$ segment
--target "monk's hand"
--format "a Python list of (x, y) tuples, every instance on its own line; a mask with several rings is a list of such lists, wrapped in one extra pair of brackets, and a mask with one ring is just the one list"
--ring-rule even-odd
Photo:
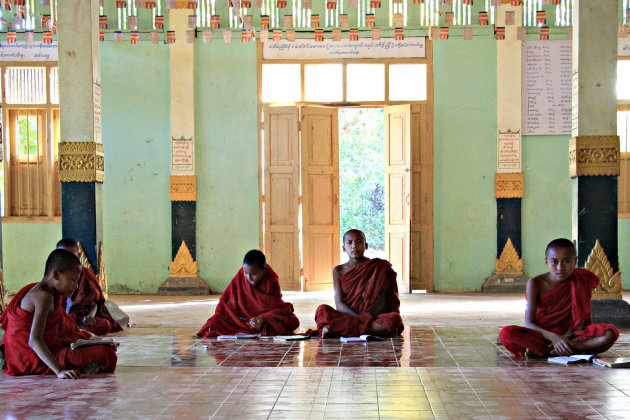
[(94, 325), (96, 322), (95, 318), (92, 316), (87, 315), (83, 317), (83, 324), (86, 325)]
[(260, 317), (252, 317), (249, 322), (252, 328), (259, 330), (261, 329), (264, 323), (264, 319)]
[(79, 371), (75, 370), (63, 370), (58, 373), (57, 376), (60, 379), (79, 379), (80, 375)]
[(555, 334), (554, 335), (551, 340), (553, 348), (553, 353), (560, 356), (567, 356), (572, 354), (572, 348), (568, 340), (568, 336), (565, 334), (561, 335)]

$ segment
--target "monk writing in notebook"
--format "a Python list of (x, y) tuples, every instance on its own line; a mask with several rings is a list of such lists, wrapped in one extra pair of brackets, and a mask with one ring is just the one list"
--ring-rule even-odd
[(78, 258), (68, 251), (56, 249), (47, 258), (44, 278), (38, 283), (27, 285), (16, 294), (0, 317), (0, 324), (5, 331), (2, 343), (7, 365), (6, 373), (10, 375), (56, 374), (58, 378), (75, 379), (80, 377), (79, 371), (100, 372), (113, 372), (116, 366), (117, 358), (115, 348), (105, 344), (83, 347), (72, 350), (70, 345), (80, 339), (88, 340), (93, 336), (90, 332), (81, 330), (63, 309), (61, 304), (75, 289), (82, 269)]
[(266, 258), (262, 252), (257, 250), (251, 250), (244, 256), (243, 265), (222, 294), (214, 314), (205, 324), (197, 334), (200, 337), (215, 337), (221, 335), (231, 335), (239, 333), (260, 333), (265, 336), (282, 335), (292, 334), (299, 325), (299, 320), (293, 313), (293, 304), (283, 301), (278, 276), (266, 262)]
[(547, 245), (545, 262), (550, 272), (531, 278), (528, 282), (526, 292), (527, 304), (525, 314), (525, 327), (512, 325), (503, 328), (499, 336), (502, 343), (509, 351), (518, 356), (546, 357), (552, 355), (564, 356), (574, 354), (595, 354), (603, 352), (610, 348), (618, 338), (620, 332), (611, 324), (591, 324), (591, 312), (590, 303), (592, 290), (598, 286), (599, 278), (593, 273), (583, 268), (576, 268), (577, 258), (574, 244), (569, 239), (556, 239)]
[(404, 327), (399, 312), (400, 304), (396, 280), (396, 275), (388, 261), (376, 258), (370, 259), (364, 256), (368, 245), (362, 231), (353, 229), (345, 233), (343, 237), (343, 250), (349, 255), (349, 262), (336, 266), (333, 270), (333, 281), (336, 309), (326, 305), (320, 305), (317, 309), (315, 317), (318, 328), (323, 338), (343, 336), (358, 336), (363, 334), (382, 335), (393, 335), (401, 333)]
[[(68, 313), (77, 323), (80, 327), (89, 331), (96, 335), (103, 335), (113, 332), (122, 331), (122, 327), (110, 315), (105, 305), (105, 299), (98, 280), (93, 270), (87, 267), (82, 267), (81, 274), (79, 279), (77, 288), (64, 305)], [(64, 249), (71, 252), (78, 257), (79, 255), (77, 242), (69, 238), (64, 238), (57, 243), (57, 249)]]

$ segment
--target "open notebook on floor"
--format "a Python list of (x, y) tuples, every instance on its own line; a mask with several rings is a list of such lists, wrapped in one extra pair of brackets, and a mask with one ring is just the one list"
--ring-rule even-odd
[(597, 355), (572, 355), (570, 356), (557, 356), (548, 358), (548, 362), (551, 363), (565, 365), (585, 363), (591, 362)]
[(83, 347), (97, 345), (110, 345), (116, 348), (118, 347), (119, 343), (117, 342), (111, 337), (95, 336), (89, 339), (79, 339), (75, 342), (70, 344), (71, 350)]
[(593, 364), (604, 367), (617, 368), (630, 368), (630, 358), (626, 357), (599, 357), (593, 360)]
[(355, 342), (376, 341), (383, 341), (385, 340), (381, 337), (373, 335), (365, 334), (358, 337), (340, 337), (340, 341), (344, 343)]
[(281, 335), (273, 336), (273, 341), (298, 341), (311, 339), (309, 335), (302, 335), (296, 334), (298, 335)]
[(216, 338), (219, 340), (226, 340), (245, 339), (257, 339), (261, 337), (261, 333), (253, 334), (242, 333), (238, 333), (234, 335), (221, 335)]

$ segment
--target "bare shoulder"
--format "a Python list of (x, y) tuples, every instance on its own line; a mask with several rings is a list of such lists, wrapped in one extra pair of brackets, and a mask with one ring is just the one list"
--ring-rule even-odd
[(341, 276), (348, 272), (352, 267), (349, 266), (348, 263), (344, 263), (346, 264), (341, 264), (334, 267), (333, 270), (333, 278)]
[(542, 274), (536, 276), (529, 279), (527, 285), (527, 291), (530, 293), (534, 293), (538, 294), (548, 288), (549, 284), (548, 278), (546, 273)]
[(40, 307), (48, 312), (52, 312), (53, 308), (53, 294), (47, 290), (43, 288), (38, 284), (29, 290), (24, 296), (20, 304), (20, 308), (30, 313), (35, 313), (36, 308)]

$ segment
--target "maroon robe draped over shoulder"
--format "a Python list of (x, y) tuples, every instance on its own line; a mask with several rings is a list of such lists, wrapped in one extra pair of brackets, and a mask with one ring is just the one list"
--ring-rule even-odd
[[(256, 286), (252, 286), (246, 279), (242, 268), (237, 273), (221, 296), (214, 315), (207, 321), (197, 334), (200, 337), (215, 337), (219, 335), (230, 335), (240, 333), (261, 333), (266, 336), (291, 334), (299, 325), (299, 320), (293, 313), (293, 304), (283, 301), (277, 274), (268, 264), (263, 278)], [(260, 317), (264, 319), (263, 328), (259, 331), (251, 327), (248, 320), (254, 317)]]
[[(72, 301), (69, 314), (83, 328), (97, 335), (104, 335), (108, 333), (122, 331), (123, 329), (117, 321), (112, 318), (105, 305), (105, 299), (101, 288), (93, 269), (83, 266), (77, 288), (69, 299)], [(88, 316), (90, 309), (97, 304), (97, 310), (95, 316), (95, 325), (81, 325), (83, 317)]]
[[(567, 332), (577, 330), (583, 323), (583, 329), (574, 333), (579, 342), (602, 335), (608, 330), (612, 330), (616, 335), (615, 341), (620, 333), (612, 324), (591, 324), (591, 310), (590, 303), (592, 292), (599, 284), (599, 279), (594, 273), (582, 268), (575, 268), (573, 273), (570, 277), (556, 285), (550, 290), (540, 294), (538, 300), (536, 316), (536, 323), (544, 329), (561, 335)], [(511, 352), (518, 356), (524, 356), (527, 349), (540, 356), (547, 356), (551, 350), (549, 347), (550, 341), (545, 339), (541, 333), (525, 327), (512, 325), (502, 328), (499, 337), (504, 346)], [(595, 349), (594, 354), (604, 352), (613, 345)]]
[[(331, 332), (345, 336), (358, 336), (367, 332), (372, 322), (375, 321), (387, 330), (389, 334), (400, 334), (404, 328), (399, 312), (400, 304), (396, 280), (396, 275), (388, 261), (376, 258), (372, 258), (356, 266), (339, 278), (344, 303), (360, 316), (359, 318), (343, 313), (327, 305), (320, 305), (317, 309), (315, 318), (319, 331), (326, 325)], [(378, 305), (383, 295), (387, 303), (385, 310), (379, 314), (371, 313)]]
[[(80, 330), (76, 323), (64, 310), (61, 304), (62, 296), (55, 296), (54, 312), (48, 316), (43, 336), (43, 341), (53, 355), (64, 369), (80, 369), (91, 364), (98, 364), (101, 372), (113, 372), (116, 366), (117, 358), (115, 349), (108, 345), (97, 345), (71, 350), (70, 344), (80, 339), (88, 339), (92, 336), (89, 332)], [(22, 288), (13, 298), (4, 312), (0, 316), (0, 324), (5, 331), (2, 343), (4, 350), (7, 367), (6, 374), (13, 375), (52, 374), (53, 372), (37, 355), (28, 343), (34, 315), (20, 308), (21, 301), (28, 291), (38, 283), (33, 283)]]

